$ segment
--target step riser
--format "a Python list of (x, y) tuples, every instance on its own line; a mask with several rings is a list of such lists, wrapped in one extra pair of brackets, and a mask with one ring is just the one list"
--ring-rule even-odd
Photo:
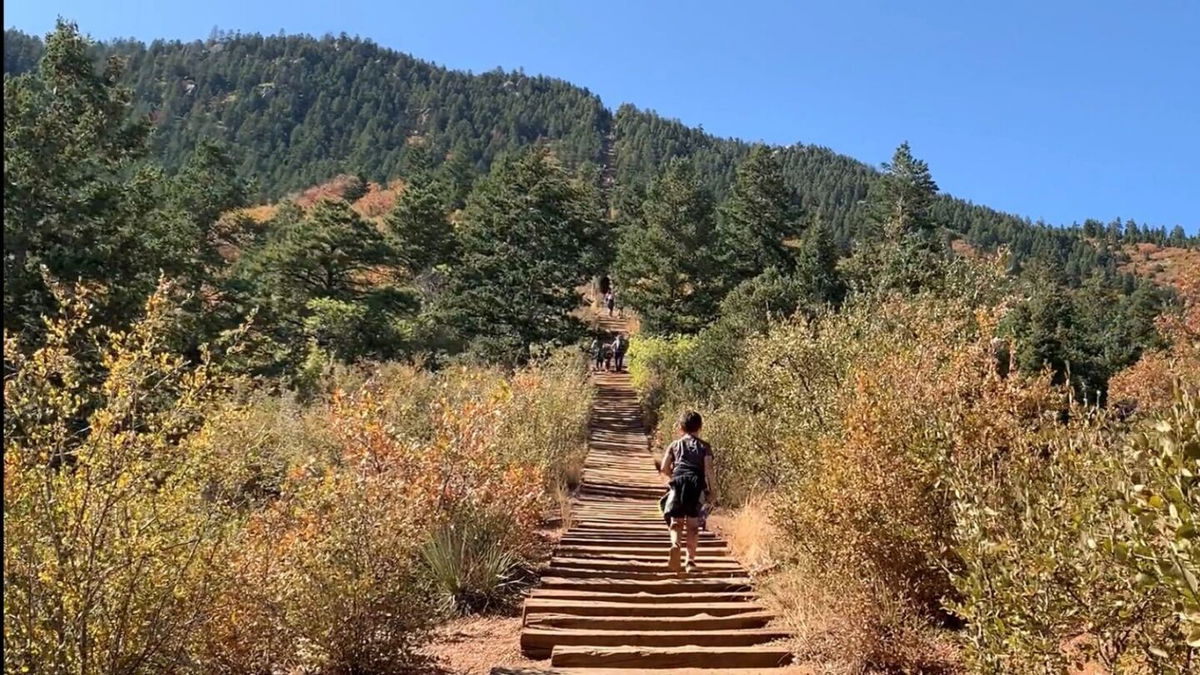
[[(663, 572), (670, 571), (664, 561), (641, 562), (618, 559), (584, 558), (553, 558), (550, 563), (551, 568), (568, 568), (589, 569), (595, 571), (609, 570), (614, 571), (639, 572)], [(731, 559), (706, 562), (703, 566), (704, 571), (732, 571), (740, 572), (738, 576), (745, 577), (747, 573), (745, 569)]]
[(686, 573), (669, 571), (664, 565), (662, 571), (638, 571), (598, 570), (573, 567), (550, 567), (545, 572), (560, 578), (635, 580), (665, 580), (684, 577), (691, 579), (717, 579), (744, 578), (744, 571), (736, 570), (703, 570)]
[(559, 588), (583, 590), (590, 589), (613, 592), (683, 593), (688, 592), (743, 592), (752, 590), (749, 581), (729, 580), (685, 579), (659, 581), (655, 580), (606, 580), (600, 583), (597, 579), (556, 577), (543, 579), (542, 587), (552, 589)]
[(563, 600), (628, 603), (683, 604), (699, 604), (741, 602), (752, 602), (756, 599), (754, 593), (744, 592), (727, 592), (660, 594), (630, 593), (614, 593), (558, 589), (534, 589), (530, 598)]
[(790, 653), (781, 649), (746, 648), (727, 648), (719, 650), (707, 650), (683, 648), (654, 650), (648, 649), (591, 648), (587, 647), (560, 647), (552, 650), (551, 667), (675, 668), (686, 667), (701, 668), (755, 668), (784, 666), (790, 659)]
[(752, 614), (764, 611), (761, 605), (739, 602), (737, 607), (722, 607), (712, 606), (705, 608), (690, 608), (667, 605), (639, 605), (622, 607), (587, 605), (562, 605), (547, 607), (525, 606), (525, 622), (529, 621), (531, 617), (537, 614), (562, 614), (585, 617), (625, 617), (629, 616), (648, 617), (691, 617), (702, 613), (714, 616), (730, 616), (742, 614)]
[(524, 631), (521, 638), (521, 648), (523, 653), (531, 658), (547, 658), (556, 645), (608, 647), (616, 646), (669, 647), (697, 646), (710, 647), (742, 647), (764, 644), (787, 636), (779, 631), (748, 630), (744, 631), (698, 632), (684, 631), (672, 634), (637, 633), (633, 632), (613, 633), (600, 633), (585, 631), (570, 633), (561, 631), (532, 629)]
[(646, 631), (689, 630), (693, 631), (746, 629), (763, 628), (774, 616), (766, 612), (722, 617), (700, 616), (651, 618), (645, 617), (587, 617), (555, 614), (531, 615), (526, 626), (542, 628), (612, 630), (616, 629)]

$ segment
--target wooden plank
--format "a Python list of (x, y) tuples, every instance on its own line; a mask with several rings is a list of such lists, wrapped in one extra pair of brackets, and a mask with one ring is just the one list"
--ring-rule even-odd
[(532, 658), (544, 658), (550, 655), (552, 649), (558, 646), (592, 646), (679, 647), (690, 646), (713, 647), (735, 647), (759, 645), (785, 638), (787, 633), (779, 630), (765, 629), (720, 630), (701, 631), (691, 630), (657, 631), (566, 629), (546, 628), (526, 628), (521, 635), (520, 644), (522, 652)]
[(792, 657), (787, 649), (770, 646), (724, 647), (614, 647), (560, 646), (553, 649), (551, 657), (551, 667), (659, 668), (677, 667), (732, 668), (774, 667), (788, 664)]

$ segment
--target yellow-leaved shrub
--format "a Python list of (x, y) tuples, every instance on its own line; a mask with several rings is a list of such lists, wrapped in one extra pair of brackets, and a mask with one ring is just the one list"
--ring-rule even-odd
[[(306, 403), (222, 375), (209, 358), (192, 364), (172, 354), (173, 304), (166, 286), (150, 299), (145, 317), (126, 334), (92, 328), (86, 293), (68, 304), (65, 316), (50, 321), (45, 345), (25, 354), (6, 338), (4, 531), (6, 672), (402, 672), (412, 667), (428, 628), (448, 610), (469, 611), (496, 602), (536, 543), (537, 523), (555, 504), (559, 486), (577, 478), (583, 457), (591, 395), (580, 357), (563, 352), (517, 372), (471, 366), (434, 373), (408, 365), (384, 364), (340, 373), (324, 390), (334, 393)], [(438, 564), (439, 542), (459, 543), (465, 531), (488, 533), (487, 548), (503, 555), (458, 557)]]

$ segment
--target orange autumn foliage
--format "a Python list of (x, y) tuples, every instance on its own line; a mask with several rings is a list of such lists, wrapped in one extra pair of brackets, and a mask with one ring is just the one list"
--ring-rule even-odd
[(391, 211), (397, 199), (404, 189), (404, 182), (400, 180), (392, 180), (385, 187), (375, 182), (368, 183), (366, 193), (353, 203), (353, 207), (359, 214), (368, 219), (381, 218)]
[(1146, 354), (1136, 363), (1112, 377), (1109, 385), (1110, 399), (1126, 406), (1133, 406), (1146, 413), (1159, 410), (1171, 404), (1175, 387), (1180, 385), (1193, 392), (1200, 390), (1200, 267), (1196, 274), (1176, 277), (1174, 283), (1179, 290), (1182, 306), (1180, 311), (1164, 314), (1157, 321), (1159, 332), (1171, 342), (1167, 348)]

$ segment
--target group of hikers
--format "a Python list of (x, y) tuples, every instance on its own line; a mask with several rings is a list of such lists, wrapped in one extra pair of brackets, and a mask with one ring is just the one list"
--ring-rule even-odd
[[(704, 424), (701, 415), (694, 411), (687, 411), (679, 418), (677, 428), (679, 437), (666, 448), (661, 460), (656, 462), (660, 474), (668, 481), (666, 494), (660, 499), (660, 509), (670, 531), (670, 545), (667, 562), (669, 569), (676, 572), (685, 571), (689, 573), (696, 571), (699, 532), (705, 528), (708, 513), (717, 503), (717, 487), (712, 447), (698, 436)], [(590, 347), (593, 363), (592, 371), (621, 372), (624, 367), (624, 360), (629, 344), (628, 337), (619, 331), (610, 343), (599, 333), (593, 338)], [(614, 314), (615, 298), (611, 281), (607, 275), (600, 279), (599, 289), (609, 316)]]
[[(628, 337), (623, 333), (618, 332), (610, 342), (601, 334), (596, 334), (591, 342), (589, 350), (592, 360), (592, 371), (621, 372), (624, 367), (624, 360), (629, 344)], [(610, 318), (614, 313), (616, 301), (612, 281), (606, 274), (599, 281), (599, 290)]]
[(592, 372), (621, 372), (624, 367), (624, 360), (629, 344), (628, 338), (622, 333), (617, 333), (611, 342), (606, 341), (601, 335), (594, 336), (589, 349), (593, 359)]

